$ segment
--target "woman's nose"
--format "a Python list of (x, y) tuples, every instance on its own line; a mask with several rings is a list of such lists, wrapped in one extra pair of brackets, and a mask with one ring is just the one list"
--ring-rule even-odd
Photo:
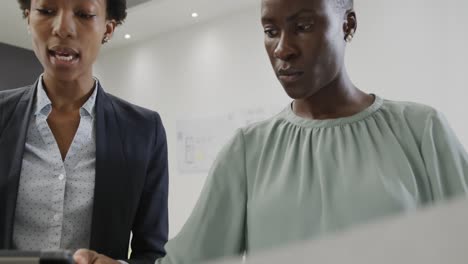
[(70, 38), (74, 37), (76, 34), (76, 27), (73, 14), (68, 14), (67, 12), (63, 11), (57, 14), (54, 19), (53, 26), (53, 34), (63, 39)]
[(297, 56), (298, 52), (298, 51), (294, 46), (292, 42), (291, 37), (286, 34), (282, 34), (281, 38), (280, 38), (276, 47), (274, 51), (274, 55), (275, 57), (284, 61), (288, 61)]

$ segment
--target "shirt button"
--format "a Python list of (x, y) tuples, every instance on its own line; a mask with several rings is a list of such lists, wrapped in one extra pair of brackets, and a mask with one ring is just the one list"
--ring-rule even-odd
[(64, 180), (64, 177), (66, 177), (62, 174), (60, 174), (58, 178), (60, 181)]
[(57, 214), (55, 215), (54, 215), (53, 219), (55, 220), (53, 221), (57, 221), (60, 220), (60, 216), (61, 215)]

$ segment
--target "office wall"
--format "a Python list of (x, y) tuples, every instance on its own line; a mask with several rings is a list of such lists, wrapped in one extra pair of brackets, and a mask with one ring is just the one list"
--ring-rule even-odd
[[(290, 101), (275, 78), (263, 47), (263, 33), (259, 21), (259, 9), (251, 9), (156, 37), (127, 47), (105, 51), (100, 58), (95, 69), (106, 90), (132, 102), (158, 111), (162, 116), (168, 134), (170, 170), (170, 236), (177, 234), (191, 211), (205, 179), (206, 173), (188, 174), (178, 172), (176, 159), (176, 120), (213, 116), (250, 107), (266, 105), (285, 105)], [(357, 0), (356, 7), (359, 23), (357, 35), (349, 47), (346, 62), (351, 76), (358, 87), (388, 99), (414, 101), (431, 105), (444, 112), (463, 144), (468, 148), (468, 123), (465, 118), (466, 112), (468, 65), (468, 36), (466, 29), (468, 25), (465, 14), (468, 9), (468, 1), (462, 0), (392, 0)]]
[(35, 55), (32, 51), (25, 49), (12, 46), (4, 43), (0, 43), (0, 90), (12, 89), (15, 88), (34, 83), (42, 71), (42, 67)]

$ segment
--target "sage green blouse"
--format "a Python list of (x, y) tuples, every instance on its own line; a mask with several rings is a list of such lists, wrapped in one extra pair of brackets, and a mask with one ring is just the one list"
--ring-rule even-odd
[(155, 263), (190, 264), (221, 257), (237, 255), (280, 246), (292, 242), (314, 238), (387, 216), (412, 210), (418, 207), (468, 193), (468, 155), (441, 114), (430, 107), (418, 104), (384, 100), (376, 96), (375, 102), (365, 110), (350, 117), (328, 120), (309, 120), (295, 115), (289, 106), (275, 117), (239, 130), (230, 142), (221, 151), (210, 172), (197, 204), (181, 232), (166, 244), (167, 255)]

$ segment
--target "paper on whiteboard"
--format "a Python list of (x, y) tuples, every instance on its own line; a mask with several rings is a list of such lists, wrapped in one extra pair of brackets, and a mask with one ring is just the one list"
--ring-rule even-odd
[(279, 112), (282, 107), (259, 107), (241, 110), (216, 117), (177, 121), (176, 125), (177, 135), (177, 161), (180, 173), (203, 173), (208, 172), (218, 153), (221, 149), (233, 135), (236, 129), (260, 121), (270, 118)]
[(215, 118), (181, 121), (177, 121), (177, 156), (179, 171), (183, 173), (198, 173), (208, 171), (211, 165), (220, 149), (227, 140), (230, 134), (233, 130), (231, 122), (226, 118), (218, 117), (220, 118)]

